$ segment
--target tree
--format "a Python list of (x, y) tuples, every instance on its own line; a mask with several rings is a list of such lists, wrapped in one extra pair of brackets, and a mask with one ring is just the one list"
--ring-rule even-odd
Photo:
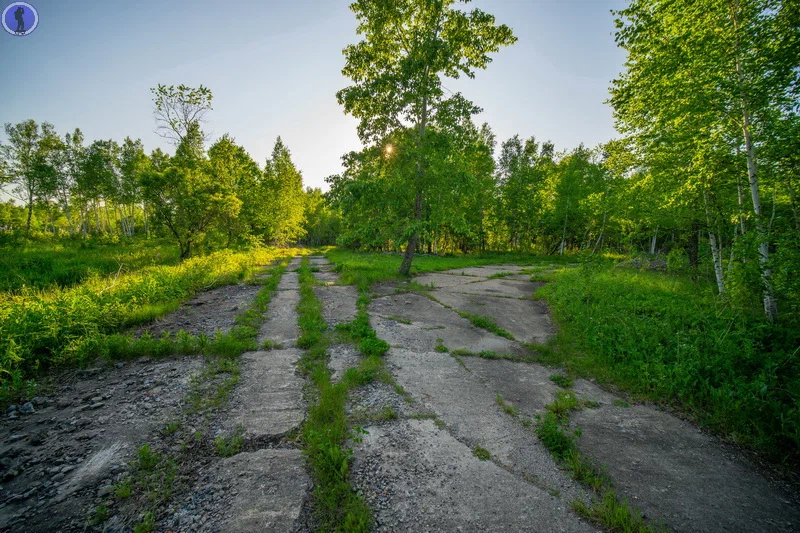
[(8, 144), (0, 144), (0, 166), (4, 177), (2, 181), (13, 184), (12, 194), (26, 204), (28, 210), (26, 230), (30, 231), (34, 204), (52, 187), (54, 171), (51, 164), (52, 151), (56, 149), (58, 139), (52, 125), (46, 122), (39, 125), (34, 120), (28, 120), (15, 125), (5, 123), (5, 131), (8, 138)]
[(142, 187), (144, 196), (154, 211), (156, 218), (165, 225), (178, 243), (182, 260), (191, 257), (194, 245), (203, 237), (210, 226), (221, 218), (236, 216), (241, 206), (241, 202), (236, 196), (230, 184), (218, 181), (211, 171), (203, 150), (203, 136), (196, 124), (192, 124), (178, 147), (169, 167), (162, 171), (153, 169), (142, 176)]
[(201, 125), (207, 112), (212, 109), (211, 105), (213, 97), (211, 90), (201, 85), (197, 89), (182, 84), (177, 86), (159, 84), (154, 88), (150, 88), (154, 98), (154, 115), (157, 127), (156, 132), (164, 138), (177, 145), (184, 139), (193, 125)]
[(279, 244), (283, 244), (296, 241), (304, 235), (304, 217), (305, 197), (303, 189), (302, 176), (293, 163), (288, 149), (278, 136), (270, 158), (266, 162), (262, 186), (264, 194), (265, 203), (261, 208), (263, 212), (260, 222), (264, 236), (269, 241)]
[(416, 167), (407, 180), (407, 188), (413, 191), (413, 219), (406, 224), (408, 242), (400, 273), (408, 276), (419, 238), (423, 217), (423, 205), (427, 166), (426, 134), (429, 121), (442, 113), (441, 122), (448, 121), (448, 116), (470, 116), (480, 110), (458, 93), (445, 99), (441, 77), (457, 78), (461, 75), (473, 77), (476, 69), (485, 69), (491, 60), (489, 54), (517, 41), (509, 27), (495, 24), (495, 17), (476, 9), (467, 13), (454, 7), (469, 0), (358, 0), (350, 6), (359, 22), (357, 33), (364, 36), (363, 41), (345, 48), (346, 65), (342, 73), (352, 79), (355, 84), (338, 92), (337, 97), (347, 112), (360, 119), (359, 135), (365, 144), (381, 140), (410, 123), (416, 131)]
[(230, 246), (234, 240), (251, 234), (253, 224), (265, 206), (266, 200), (261, 192), (263, 191), (262, 183), (263, 175), (257, 164), (250, 156), (243, 147), (237, 145), (232, 137), (226, 134), (215, 143), (209, 150), (209, 172), (219, 182), (232, 189), (237, 197), (242, 203), (241, 208), (237, 213), (227, 212), (220, 218), (221, 228), (226, 233), (226, 245)]
[(628, 53), (625, 72), (613, 83), (611, 100), (619, 128), (633, 140), (645, 164), (673, 161), (681, 163), (672, 168), (684, 177), (680, 188), (695, 191), (705, 207), (710, 239), (719, 283), (722, 289), (720, 246), (713, 225), (712, 193), (727, 183), (717, 175), (729, 157), (741, 162), (740, 173), (749, 184), (753, 229), (756, 234), (765, 316), (772, 321), (778, 314), (771, 277), (769, 227), (762, 207), (763, 177), (759, 170), (760, 151), (768, 152), (776, 139), (770, 135), (772, 125), (779, 117), (796, 112), (800, 72), (800, 58), (796, 36), (800, 10), (792, 3), (779, 0), (632, 0), (629, 7), (617, 13), (617, 41)]

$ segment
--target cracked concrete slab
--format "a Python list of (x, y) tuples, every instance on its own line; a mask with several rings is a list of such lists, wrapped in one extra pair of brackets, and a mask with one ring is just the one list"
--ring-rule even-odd
[(377, 531), (519, 531), (552, 532), (595, 532), (593, 527), (569, 511), (569, 502), (558, 498), (497, 466), (492, 461), (480, 461), (466, 445), (453, 438), (446, 430), (438, 430), (431, 420), (408, 420), (392, 424), (368, 427), (361, 443), (354, 445), (353, 482), (364, 494), (367, 501), (376, 509)]
[[(453, 311), (421, 295), (409, 293), (384, 297), (372, 301), (369, 307), (372, 323), (379, 337), (393, 346), (398, 346), (417, 351), (433, 351), (439, 343), (438, 338), (450, 350), (461, 349), (473, 352), (490, 351), (509, 354), (526, 355), (528, 351), (517, 343), (475, 327), (470, 322)], [(413, 324), (404, 324), (389, 317), (398, 317)]]
[(492, 279), (469, 284), (465, 286), (444, 287), (440, 290), (443, 292), (457, 292), (467, 294), (480, 294), (490, 296), (513, 298), (531, 298), (536, 291), (545, 284), (537, 282), (510, 280), (502, 278)]
[(333, 326), (338, 324), (352, 321), (356, 315), (356, 304), (358, 297), (358, 290), (353, 286), (346, 285), (342, 286), (315, 286), (314, 291), (316, 296), (320, 301), (322, 305), (322, 313), (327, 323)]
[(472, 373), (449, 354), (434, 352), (414, 352), (407, 350), (391, 349), (386, 357), (393, 376), (425, 410), (436, 413), (456, 438), (470, 447), (480, 446), (492, 452), (504, 466), (513, 472), (536, 480), (540, 487), (558, 490), (568, 501), (579, 496), (581, 491), (577, 484), (562, 473), (547, 450), (541, 446), (532, 431), (523, 427), (519, 421), (506, 414), (496, 402), (497, 390), (482, 382), (481, 377)]
[(296, 365), (303, 353), (298, 349), (284, 349), (265, 352), (249, 352), (241, 356), (241, 379), (236, 392), (237, 399), (225, 421), (226, 429), (231, 433), (241, 426), (245, 439), (256, 441), (277, 439), (298, 428), (305, 418), (305, 404), (302, 393), (303, 381), (296, 371)]
[[(507, 299), (501, 299), (491, 296), (454, 292), (436, 291), (433, 296), (442, 303), (463, 312), (476, 315), (490, 317), (503, 329), (511, 333), (518, 341), (545, 344), (555, 333), (555, 327), (550, 318), (547, 306), (544, 302), (531, 300)], [(469, 285), (464, 289), (469, 290)]]
[(283, 275), (277, 287), (277, 291), (299, 291), (300, 286), (299, 282), (298, 273), (294, 271), (287, 270)]
[[(260, 329), (257, 341), (260, 345), (268, 339), (279, 344), (283, 347), (292, 347), (301, 334), (297, 321), (297, 313), (296, 308), (300, 298), (298, 289), (285, 289), (276, 291), (269, 303), (266, 320)], [(280, 284), (284, 283), (284, 278), (293, 275), (295, 281), (290, 280), (287, 285), (296, 282), (297, 273), (285, 272)]]
[(306, 494), (310, 488), (311, 482), (305, 470), (305, 459), (300, 450), (284, 449), (264, 449), (252, 452), (242, 453), (221, 461), (218, 467), (219, 484), (230, 487), (230, 492), (235, 494), (229, 507), (224, 510), (219, 530), (228, 533), (250, 533), (258, 531), (291, 531), (300, 514)]
[(597, 409), (588, 409), (572, 414), (572, 424), (583, 429), (577, 445), (581, 451), (605, 466), (620, 496), (627, 498), (650, 517), (664, 522), (676, 530), (705, 532), (718, 531), (777, 532), (797, 531), (800, 526), (800, 509), (791, 503), (752, 468), (726, 453), (724, 446), (692, 425), (669, 414), (646, 406), (623, 407), (604, 405)]

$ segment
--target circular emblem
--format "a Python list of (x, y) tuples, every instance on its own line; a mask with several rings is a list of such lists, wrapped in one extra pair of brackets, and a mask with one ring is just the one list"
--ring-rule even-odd
[(38, 11), (30, 4), (26, 2), (12, 2), (3, 10), (2, 17), (2, 24), (5, 30), (9, 33), (16, 36), (25, 36), (33, 32), (38, 25), (39, 21)]

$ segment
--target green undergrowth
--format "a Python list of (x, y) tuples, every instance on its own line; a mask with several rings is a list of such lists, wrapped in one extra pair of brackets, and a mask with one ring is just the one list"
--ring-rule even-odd
[(125, 328), (151, 320), (173, 310), (197, 291), (246, 280), (262, 265), (291, 256), (295, 250), (264, 248), (238, 253), (227, 250), (188, 260), (178, 265), (145, 267), (138, 271), (107, 278), (93, 278), (76, 287), (44, 291), (29, 289), (4, 294), (0, 301), (0, 402), (14, 399), (30, 392), (33, 379), (47, 367), (85, 364), (99, 357), (122, 358), (143, 355), (154, 356), (204, 352), (240, 353), (245, 347), (242, 339), (250, 336), (252, 317), (242, 317), (232, 332), (212, 339), (182, 335), (169, 339), (144, 336), (138, 339), (119, 333)]
[(179, 260), (179, 252), (173, 243), (162, 239), (138, 239), (118, 239), (114, 242), (105, 242), (98, 239), (76, 240), (64, 239), (42, 242), (30, 241), (0, 247), (0, 292), (15, 291), (25, 288), (38, 290), (71, 287), (91, 279), (112, 275), (131, 273), (146, 267), (176, 265)]
[(676, 404), (692, 415), (699, 423), (754, 449), (777, 461), (796, 464), (800, 455), (800, 330), (797, 317), (785, 316), (780, 324), (770, 325), (758, 317), (734, 311), (724, 299), (716, 296), (710, 284), (695, 282), (683, 276), (613, 267), (607, 264), (588, 263), (579, 268), (563, 270), (554, 274), (555, 282), (543, 287), (537, 294), (547, 300), (560, 327), (558, 335), (549, 345), (532, 347), (541, 354), (543, 362), (564, 367), (572, 374), (593, 377), (639, 396), (660, 402)]
[[(314, 280), (308, 259), (304, 258), (299, 270), (300, 298), (297, 309), (301, 335), (298, 343), (305, 351), (300, 363), (300, 370), (308, 377), (310, 385), (308, 415), (302, 431), (302, 437), (314, 481), (314, 507), (321, 529), (329, 531), (368, 531), (372, 523), (371, 513), (363, 498), (354, 491), (349, 483), (350, 475), (349, 468), (352, 451), (345, 446), (348, 439), (358, 439), (359, 433), (349, 428), (345, 410), (349, 389), (354, 383), (364, 379), (368, 369), (346, 374), (346, 379), (336, 383), (332, 382), (327, 365), (327, 324), (322, 314), (322, 307), (313, 290)], [(351, 330), (351, 336), (360, 331), (354, 326)]]

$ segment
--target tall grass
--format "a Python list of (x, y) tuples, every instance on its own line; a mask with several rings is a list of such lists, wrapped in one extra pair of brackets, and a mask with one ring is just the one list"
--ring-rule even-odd
[(579, 374), (596, 376), (630, 391), (658, 401), (676, 403), (693, 414), (700, 423), (779, 459), (798, 458), (800, 441), (800, 331), (787, 325), (772, 325), (735, 310), (715, 295), (710, 284), (696, 283), (684, 277), (613, 267), (607, 264), (587, 264), (580, 268), (564, 270), (555, 275), (556, 282), (545, 287), (538, 293), (551, 304), (561, 329), (554, 345), (543, 351), (544, 357)]
[(259, 266), (294, 254), (296, 250), (262, 248), (247, 252), (220, 251), (207, 256), (194, 258), (175, 266), (157, 266), (144, 268), (137, 272), (105, 278), (94, 278), (81, 285), (71, 288), (45, 291), (26, 288), (12, 293), (4, 293), (0, 302), (0, 389), (36, 373), (40, 368), (55, 365), (76, 364), (99, 355), (93, 351), (101, 337), (119, 332), (121, 328), (152, 319), (170, 310), (199, 290), (245, 279)]
[(106, 243), (93, 239), (85, 241), (63, 239), (49, 242), (21, 241), (12, 245), (0, 246), (0, 291), (14, 291), (24, 287), (39, 289), (64, 288), (82, 283), (93, 277), (101, 277), (120, 272), (125, 274), (150, 266), (178, 264), (180, 254), (173, 243), (160, 239), (146, 240), (128, 240)]

